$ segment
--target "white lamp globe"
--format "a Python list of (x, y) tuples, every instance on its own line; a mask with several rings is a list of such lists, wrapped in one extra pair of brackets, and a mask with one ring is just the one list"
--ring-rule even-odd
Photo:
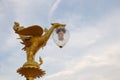
[(60, 28), (56, 28), (53, 33), (52, 36), (53, 40), (57, 45), (58, 46), (61, 48), (63, 48), (64, 45), (68, 42), (70, 35), (69, 36), (69, 31), (62, 27), (58, 27)]

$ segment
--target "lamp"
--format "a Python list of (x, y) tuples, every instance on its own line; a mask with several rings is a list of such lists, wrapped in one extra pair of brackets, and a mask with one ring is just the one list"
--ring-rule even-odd
[(69, 31), (65, 29), (67, 28), (64, 27), (59, 27), (55, 29), (52, 35), (53, 40), (57, 45), (58, 46), (61, 48), (63, 48), (64, 45), (68, 42), (70, 35), (69, 36)]

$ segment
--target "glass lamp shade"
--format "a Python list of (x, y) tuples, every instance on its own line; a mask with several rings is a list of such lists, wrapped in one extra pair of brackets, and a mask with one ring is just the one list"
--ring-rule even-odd
[(63, 48), (64, 45), (68, 42), (69, 38), (70, 34), (69, 36), (69, 31), (64, 28), (59, 27), (61, 28), (56, 28), (53, 33), (52, 36), (53, 40), (57, 45), (58, 46), (61, 48)]

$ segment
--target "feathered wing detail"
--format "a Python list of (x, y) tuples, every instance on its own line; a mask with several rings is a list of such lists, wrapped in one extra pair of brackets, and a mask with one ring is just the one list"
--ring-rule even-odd
[(30, 26), (21, 30), (17, 31), (16, 33), (20, 35), (29, 36), (41, 36), (43, 34), (43, 30), (40, 26), (36, 25), (32, 25), (34, 26)]
[(20, 42), (24, 45), (25, 45), (23, 49), (23, 50), (27, 51), (27, 50), (32, 44), (30, 40), (32, 40), (30, 39), (36, 36), (37, 37), (38, 35), (38, 37), (42, 36), (43, 32), (43, 30), (40, 26), (36, 25), (32, 25), (34, 26), (30, 26), (26, 28), (24, 28), (21, 30), (16, 31), (16, 33), (20, 35), (20, 39), (24, 42)]
[[(59, 28), (57, 27), (62, 26), (64, 27), (65, 25), (57, 23), (52, 24), (52, 26), (49, 30), (45, 29), (44, 32), (45, 30), (45, 34), (43, 34), (43, 30), (40, 26), (36, 25), (30, 26), (26, 28), (25, 29), (22, 25), (21, 27), (18, 22), (15, 22), (13, 28), (15, 32), (16, 33), (21, 37), (19, 38), (23, 41), (21, 43), (25, 45), (23, 49), (24, 50), (26, 51), (27, 55), (27, 62), (30, 63), (28, 62), (33, 63), (34, 61), (36, 66), (36, 63), (34, 59), (35, 57), (35, 55), (40, 48), (45, 46), (47, 42), (50, 37), (50, 36), (55, 28)], [(41, 58), (40, 59), (40, 64), (39, 64), (40, 66), (43, 62)], [(38, 65), (37, 66), (38, 68)]]

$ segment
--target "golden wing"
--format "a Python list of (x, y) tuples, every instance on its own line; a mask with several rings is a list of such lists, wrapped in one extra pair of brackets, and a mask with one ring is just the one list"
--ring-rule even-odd
[(40, 26), (36, 25), (32, 25), (34, 26), (30, 26), (21, 30), (16, 32), (16, 33), (20, 35), (31, 36), (41, 36), (43, 34), (43, 30)]

